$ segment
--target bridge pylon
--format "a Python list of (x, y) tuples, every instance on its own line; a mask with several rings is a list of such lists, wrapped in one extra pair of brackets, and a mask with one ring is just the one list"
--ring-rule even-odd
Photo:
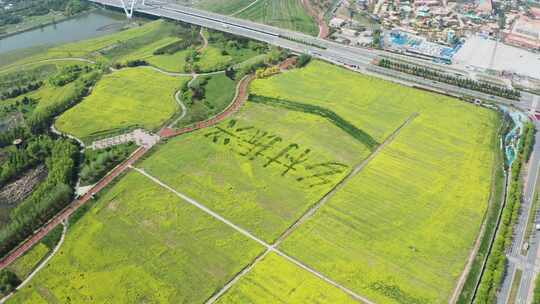
[[(125, 13), (128, 18), (131, 19), (133, 15), (134, 11), (136, 5), (139, 0), (120, 0), (121, 2)], [(145, 0), (142, 0), (142, 4), (144, 5), (145, 4)]]

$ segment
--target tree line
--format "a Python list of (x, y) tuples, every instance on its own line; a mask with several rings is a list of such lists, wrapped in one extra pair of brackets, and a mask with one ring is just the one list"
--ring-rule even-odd
[(484, 93), (514, 100), (519, 100), (521, 96), (520, 92), (517, 90), (481, 82), (466, 78), (451, 75), (427, 68), (422, 67), (405, 63), (396, 62), (386, 59), (380, 59), (378, 65), (382, 67), (395, 70), (424, 78), (446, 83), (467, 89), (478, 91)]
[(23, 86), (18, 86), (9, 90), (0, 93), (0, 100), (4, 100), (17, 97), (24, 94), (34, 91), (38, 89), (43, 85), (43, 81), (37, 81), (35, 82), (31, 82)]
[(492, 249), (488, 259), (482, 279), (477, 292), (476, 303), (487, 304), (496, 302), (496, 298), (505, 276), (507, 264), (506, 251), (512, 243), (513, 231), (518, 219), (521, 204), (523, 196), (523, 181), (521, 177), (521, 172), (524, 165), (528, 162), (534, 146), (536, 129), (530, 121), (525, 126), (518, 147), (518, 154), (510, 169), (510, 184), (506, 198), (506, 205), (503, 211), (498, 233), (494, 241)]
[(78, 0), (49, 0), (45, 1), (37, 0), (32, 1), (16, 1), (11, 9), (7, 10), (0, 10), (0, 26), (16, 24), (22, 23), (26, 17), (39, 16), (47, 15), (52, 11), (61, 12), (66, 16), (71, 16), (82, 12), (88, 9), (91, 6), (86, 1)]
[(24, 124), (0, 134), (0, 147), (11, 145), (14, 139), (23, 139), (23, 143), (19, 149), (10, 153), (6, 162), (2, 164), (0, 174), (0, 187), (8, 181), (16, 178), (27, 169), (39, 163), (45, 163), (48, 171), (48, 176), (31, 194), (11, 211), (9, 223), (0, 229), (0, 256), (4, 255), (17, 246), (25, 239), (68, 204), (72, 200), (73, 194), (72, 186), (76, 172), (76, 162), (78, 158), (78, 146), (69, 140), (61, 139), (55, 139), (43, 134), (47, 133), (54, 118), (78, 102), (89, 93), (90, 87), (94, 85), (101, 75), (101, 69), (84, 69), (74, 82), (71, 93), (56, 100), (48, 105), (34, 110)]
[(76, 160), (78, 156), (78, 146), (69, 140), (61, 139), (55, 140), (48, 136), (39, 136), (28, 144), (25, 149), (30, 157), (40, 159), (44, 161), (48, 170), (48, 175), (44, 182), (39, 185), (32, 193), (31, 195), (14, 208), (10, 214), (10, 222), (5, 226), (0, 229), (0, 256), (3, 256), (17, 246), (25, 239), (67, 205), (71, 201), (73, 192), (72, 184), (75, 179), (76, 171)]

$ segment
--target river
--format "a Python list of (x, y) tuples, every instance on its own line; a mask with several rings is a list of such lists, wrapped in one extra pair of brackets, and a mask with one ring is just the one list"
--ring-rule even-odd
[(119, 31), (125, 25), (126, 17), (122, 14), (101, 9), (97, 9), (92, 11), (70, 19), (10, 36), (0, 40), (0, 55), (22, 49), (45, 45), (50, 46), (87, 39), (104, 35)]

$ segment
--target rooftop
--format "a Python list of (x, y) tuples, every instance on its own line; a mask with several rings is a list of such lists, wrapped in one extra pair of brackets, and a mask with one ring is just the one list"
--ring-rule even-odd
[(485, 39), (478, 36), (475, 36), (468, 39), (458, 52), (454, 56), (454, 62), (459, 65), (471, 66), (482, 69), (491, 69), (499, 71), (507, 71), (534, 78), (540, 79), (540, 54), (532, 52), (488, 39)]

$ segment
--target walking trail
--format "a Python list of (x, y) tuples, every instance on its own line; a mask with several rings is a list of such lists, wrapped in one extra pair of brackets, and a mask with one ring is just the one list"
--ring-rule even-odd
[(16, 291), (20, 290), (27, 285), (30, 281), (41, 269), (45, 267), (52, 257), (58, 252), (62, 245), (64, 241), (68, 226), (68, 221), (62, 221), (63, 228), (62, 233), (60, 239), (51, 253), (43, 260), (41, 262), (24, 280), (20, 285), (16, 287), (14, 291), (10, 293), (0, 300), (0, 304), (5, 303)]
[(318, 38), (322, 38), (323, 39), (327, 38), (330, 32), (329, 26), (327, 24), (324, 19), (324, 13), (318, 11), (309, 0), (302, 0), (302, 3), (309, 15), (310, 15), (315, 19), (318, 24), (319, 28)]
[[(260, 260), (270, 252), (274, 252), (291, 262), (311, 273), (328, 283), (338, 288), (346, 293), (354, 299), (358, 301), (370, 304), (375, 304), (366, 298), (362, 297), (346, 287), (332, 280), (294, 258), (284, 253), (278, 249), (255, 236), (248, 231), (240, 227), (198, 202), (184, 194), (179, 192), (143, 170), (138, 168), (132, 168), (157, 184), (178, 196), (188, 203), (194, 206), (254, 241), (265, 247), (266, 251), (256, 259), (256, 262)], [(208, 304), (213, 303), (237, 281), (241, 278), (237, 274), (233, 279), (226, 284), (222, 289), (205, 302)], [(242, 273), (244, 274), (254, 267), (255, 262), (252, 262)]]

